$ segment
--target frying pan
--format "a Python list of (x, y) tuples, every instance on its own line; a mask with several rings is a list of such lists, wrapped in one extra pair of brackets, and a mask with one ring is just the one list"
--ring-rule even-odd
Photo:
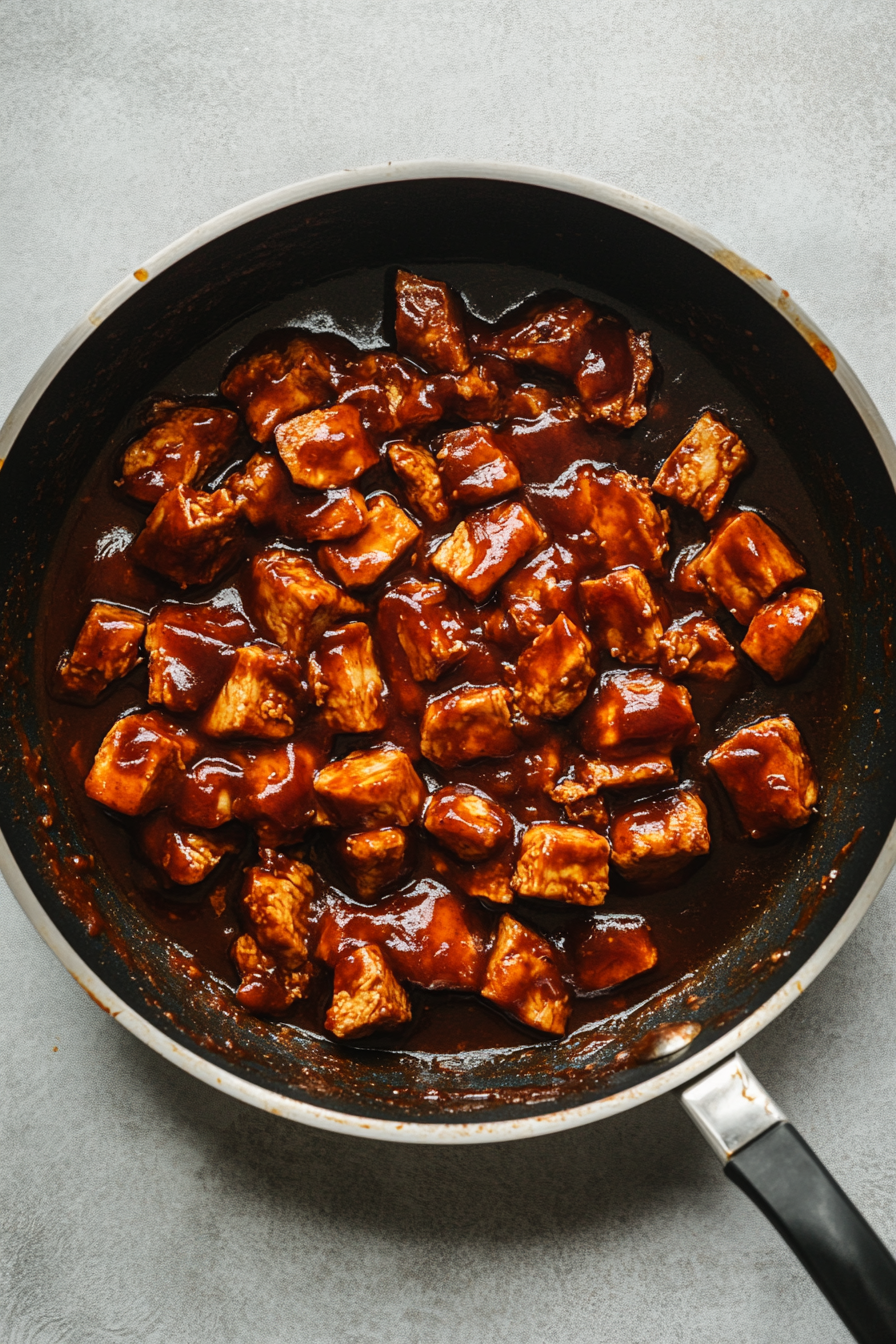
[[(405, 1142), (466, 1143), (520, 1138), (579, 1125), (622, 1111), (714, 1070), (685, 1094), (686, 1105), (737, 1180), (778, 1225), (860, 1340), (896, 1340), (896, 1265), (733, 1052), (783, 1010), (831, 959), (869, 908), (896, 857), (896, 792), (891, 597), (896, 581), (896, 450), (868, 395), (828, 340), (771, 279), (693, 225), (625, 192), (563, 174), (491, 164), (421, 163), (345, 172), (278, 191), (221, 216), (164, 250), (111, 291), (63, 341), (28, 386), (2, 431), (0, 654), (7, 670), (0, 720), (0, 866), (33, 925), (85, 990), (139, 1038), (198, 1078), (253, 1105), (327, 1130)], [(774, 892), (751, 926), (693, 980), (643, 1005), (627, 1022), (623, 1044), (581, 1034), (491, 1055), (434, 1056), (354, 1050), (306, 1033), (285, 1040), (237, 1008), (226, 989), (201, 987), (189, 993), (165, 943), (87, 852), (73, 800), (55, 769), (35, 646), (43, 579), (72, 503), (100, 450), (136, 403), (193, 351), (253, 314), (326, 279), (411, 261), (433, 267), (467, 262), (525, 268), (602, 292), (682, 337), (738, 388), (769, 424), (806, 489), (825, 535), (845, 622), (840, 641), (843, 694), (832, 737), (823, 818), (782, 856)]]

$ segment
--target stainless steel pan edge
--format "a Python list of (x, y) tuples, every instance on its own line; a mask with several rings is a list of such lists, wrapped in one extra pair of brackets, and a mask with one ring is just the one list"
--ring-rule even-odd
[[(850, 936), (879, 892), (896, 859), (896, 829), (894, 825), (870, 873), (839, 922), (803, 966), (762, 1005), (722, 1037), (646, 1082), (581, 1106), (517, 1120), (442, 1124), (392, 1121), (347, 1115), (285, 1096), (236, 1077), (168, 1038), (115, 995), (78, 955), (47, 916), (19, 868), (4, 838), (0, 834), (0, 867), (22, 909), (51, 950), (95, 1002), (152, 1049), (203, 1082), (270, 1113), (333, 1132), (397, 1142), (460, 1144), (520, 1139), (579, 1126), (626, 1110), (683, 1084), (730, 1055), (781, 1013), (816, 977)], [(155, 276), (202, 245), (240, 225), (291, 204), (350, 188), (397, 180), (456, 177), (492, 179), (543, 187), (589, 198), (647, 220), (696, 247), (734, 273), (790, 322), (827, 364), (863, 420), (892, 479), (896, 485), (896, 446), (866, 390), (826, 336), (772, 279), (728, 249), (709, 233), (652, 203), (612, 186), (549, 170), (489, 162), (423, 161), (347, 170), (279, 189), (224, 213), (193, 230), (151, 258), (107, 293), (56, 347), (26, 387), (0, 432), (0, 458), (5, 457), (35, 404), (61, 368), (96, 326)]]

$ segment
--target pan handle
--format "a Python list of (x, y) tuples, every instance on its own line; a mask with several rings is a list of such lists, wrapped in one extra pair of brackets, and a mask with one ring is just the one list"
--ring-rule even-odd
[(789, 1245), (859, 1344), (893, 1344), (896, 1339), (896, 1262), (879, 1238), (761, 1085), (738, 1054), (680, 1094), (685, 1109), (724, 1164), (725, 1174), (751, 1198)]

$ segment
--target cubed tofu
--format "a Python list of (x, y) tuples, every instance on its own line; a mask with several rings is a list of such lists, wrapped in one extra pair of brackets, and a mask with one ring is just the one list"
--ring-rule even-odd
[(363, 899), (371, 899), (381, 894), (398, 879), (404, 867), (407, 850), (407, 836), (404, 830), (397, 828), (384, 828), (347, 835), (342, 841), (339, 847), (342, 858), (352, 878), (358, 895)]
[(694, 791), (683, 789), (663, 798), (650, 799), (614, 816), (610, 829), (611, 858), (614, 864), (628, 880), (652, 883), (668, 878), (711, 849), (705, 804)]
[(582, 413), (587, 420), (594, 422), (601, 421), (623, 429), (631, 428), (645, 416), (647, 411), (647, 389), (653, 371), (650, 332), (636, 332), (618, 319), (608, 316), (597, 318), (592, 325), (589, 349), (575, 377), (576, 388), (581, 398)]
[(589, 350), (595, 313), (593, 307), (580, 298), (571, 298), (548, 305), (538, 305), (520, 321), (504, 329), (477, 331), (470, 342), (476, 351), (497, 354), (516, 363), (536, 364), (570, 380), (574, 378)]
[(356, 1039), (377, 1030), (393, 1030), (411, 1020), (412, 1014), (410, 1000), (388, 965), (381, 949), (374, 945), (366, 945), (347, 952), (336, 964), (334, 971), (334, 994), (325, 1021), (325, 1028), (341, 1039)]
[(314, 787), (326, 810), (342, 825), (353, 828), (404, 827), (413, 824), (420, 814), (426, 791), (407, 754), (398, 747), (387, 746), (365, 751), (356, 751), (318, 770), (314, 780)]
[(793, 589), (761, 607), (752, 620), (741, 645), (744, 652), (776, 681), (794, 676), (803, 670), (828, 636), (828, 624), (825, 612), (823, 594), (817, 590), (803, 587)]
[(555, 544), (543, 549), (504, 580), (500, 590), (500, 600), (503, 608), (519, 635), (530, 640), (549, 627), (561, 612), (575, 621), (576, 567), (571, 553), (563, 546)]
[(379, 462), (379, 456), (362, 422), (357, 407), (342, 404), (326, 408), (311, 410), (279, 424), (274, 432), (277, 449), (294, 483), (307, 489), (320, 490), (347, 485)]
[(259, 947), (285, 970), (299, 970), (308, 959), (308, 937), (313, 895), (312, 870), (306, 865), (272, 849), (262, 849), (259, 856), (259, 864), (246, 870), (241, 895), (241, 905), (249, 930)]
[(179, 713), (199, 710), (217, 692), (233, 666), (237, 647), (251, 638), (251, 626), (239, 608), (209, 603), (197, 605), (164, 604), (155, 611), (146, 627), (145, 642), (148, 658), (148, 702)]
[(663, 558), (668, 549), (669, 518), (666, 511), (657, 509), (650, 496), (648, 481), (620, 471), (610, 476), (583, 476), (580, 486), (591, 507), (591, 527), (599, 539), (604, 563), (610, 570), (625, 566), (636, 566), (650, 574), (662, 574)]
[(325, 632), (309, 662), (309, 674), (316, 703), (321, 706), (327, 723), (337, 732), (360, 733), (381, 730), (386, 724), (386, 707), (384, 701), (384, 686), (369, 628), (364, 622), (350, 622), (336, 629)]
[(122, 484), (131, 496), (154, 504), (169, 490), (179, 485), (189, 486), (206, 474), (213, 465), (225, 460), (233, 448), (239, 431), (239, 418), (232, 410), (216, 407), (180, 406), (172, 402), (160, 402), (153, 407), (150, 427), (124, 451), (122, 462)]
[(423, 376), (418, 368), (390, 351), (369, 353), (354, 361), (347, 377), (340, 382), (339, 400), (356, 406), (366, 427), (376, 433), (393, 433), (439, 420), (443, 413), (443, 401), (437, 393), (434, 381)]
[(514, 696), (519, 712), (531, 717), (559, 719), (571, 714), (583, 700), (594, 677), (595, 670), (590, 660), (591, 643), (581, 630), (561, 613), (549, 628), (541, 632), (521, 654), (518, 660), (514, 685)]
[(506, 844), (513, 834), (513, 825), (507, 812), (490, 798), (465, 785), (444, 787), (431, 796), (424, 819), (425, 829), (461, 860), (472, 862), (484, 859)]
[(276, 740), (291, 737), (308, 699), (308, 689), (302, 677), (301, 669), (294, 659), (282, 649), (253, 645), (238, 649), (229, 676), (201, 719), (201, 731), (214, 738), (253, 737)]
[(412, 677), (419, 682), (435, 682), (445, 669), (455, 664), (467, 654), (469, 646), (464, 637), (466, 629), (452, 609), (445, 586), (440, 582), (425, 583), (414, 578), (391, 589), (387, 600), (391, 606), (397, 606), (396, 628), (398, 640), (407, 658)]
[(580, 732), (580, 743), (585, 751), (597, 755), (606, 752), (612, 755), (644, 754), (647, 750), (663, 755), (696, 739), (698, 729), (687, 690), (645, 670), (606, 673), (594, 700), (590, 700)]
[(209, 583), (225, 570), (238, 556), (241, 540), (241, 521), (239, 507), (224, 489), (210, 494), (193, 490), (189, 487), (177, 486), (162, 496), (151, 512), (142, 530), (131, 545), (130, 554), (139, 563), (171, 580), (181, 587)]
[(411, 507), (430, 521), (441, 522), (448, 518), (450, 510), (445, 498), (441, 479), (434, 458), (428, 450), (414, 444), (401, 442), (390, 445), (388, 455), (392, 468), (403, 486)]
[(563, 1035), (571, 1009), (569, 994), (564, 984), (556, 952), (546, 940), (506, 914), (501, 917), (494, 947), (489, 959), (481, 991), (482, 995), (530, 1027), (555, 1035)]
[(242, 473), (236, 473), (228, 478), (225, 487), (238, 506), (243, 516), (254, 528), (272, 530), (281, 535), (307, 542), (335, 540), (357, 535), (367, 523), (368, 513), (364, 497), (353, 487), (341, 487), (301, 497), (297, 495), (281, 462), (273, 456), (254, 454)]
[(677, 780), (677, 773), (670, 756), (661, 754), (646, 754), (617, 760), (587, 758), (576, 761), (573, 777), (553, 786), (549, 791), (554, 801), (567, 805), (592, 796), (606, 789), (619, 789), (673, 783)]
[(307, 654), (334, 619), (363, 612), (364, 606), (321, 575), (307, 558), (286, 550), (274, 549), (260, 552), (252, 562), (251, 581), (252, 610), (266, 634), (297, 658)]
[(513, 863), (511, 857), (501, 857), (491, 860), (477, 862), (474, 866), (456, 870), (453, 875), (458, 886), (470, 897), (488, 900), (495, 904), (511, 904), (515, 898), (510, 883), (513, 871)]
[(206, 832), (189, 829), (181, 825), (166, 812), (160, 811), (147, 818), (140, 828), (139, 840), (142, 853), (159, 872), (164, 880), (179, 885), (195, 885), (202, 882), (213, 872), (225, 855), (235, 852), (238, 847), (235, 842), (218, 838)]
[(430, 700), (426, 707), (421, 726), (421, 750), (423, 755), (438, 765), (448, 768), (483, 757), (503, 757), (513, 754), (520, 745), (511, 725), (511, 693), (503, 686), (494, 685), (468, 688)]
[(115, 681), (129, 674), (142, 660), (142, 643), (146, 627), (146, 617), (141, 613), (109, 603), (96, 602), (92, 606), (81, 628), (71, 653), (63, 656), (58, 667), (58, 680), (69, 695), (86, 702), (93, 702)]
[(522, 482), (517, 465), (499, 444), (492, 429), (486, 425), (473, 425), (449, 432), (439, 441), (437, 460), (445, 494), (450, 501), (465, 504), (481, 504), (517, 489)]
[(735, 650), (717, 623), (710, 618), (695, 614), (670, 626), (665, 632), (659, 644), (659, 669), (666, 677), (688, 676), (699, 680), (714, 681), (728, 679), (737, 672), (737, 658)]
[(89, 798), (115, 811), (132, 816), (143, 815), (165, 805), (175, 794), (186, 768), (198, 752), (198, 744), (191, 734), (166, 720), (155, 711), (127, 715), (112, 726), (104, 737), (85, 782), (85, 790)]
[(579, 589), (586, 612), (592, 623), (592, 632), (596, 645), (621, 662), (631, 664), (652, 664), (658, 661), (660, 640), (664, 631), (659, 606), (646, 575), (637, 566), (624, 566), (599, 579), (583, 580)]
[(546, 534), (525, 505), (512, 500), (475, 512), (461, 522), (449, 538), (444, 541), (432, 557), (432, 568), (452, 581), (474, 602), (480, 603), (486, 600), (496, 585), (520, 559), (545, 541)]
[(399, 269), (395, 284), (396, 307), (395, 326), (396, 343), (400, 353), (436, 372), (458, 374), (465, 372), (470, 366), (461, 303), (444, 282), (431, 280)]
[(817, 781), (810, 757), (797, 727), (787, 715), (765, 719), (741, 729), (715, 749), (709, 758), (709, 763), (724, 786), (745, 831), (755, 840), (806, 824), (815, 812), (819, 794)]
[(715, 515), (734, 477), (749, 464), (750, 454), (738, 435), (711, 412), (706, 412), (676, 447), (662, 466), (653, 483), (654, 491), (697, 510), (705, 522), (709, 522)]
[(222, 755), (196, 760), (181, 777), (180, 785), (170, 803), (170, 808), (179, 821), (190, 827), (213, 829), (232, 821), (234, 802), (243, 792), (245, 781), (242, 763)]
[(263, 951), (250, 934), (243, 934), (235, 941), (230, 954), (241, 977), (241, 982), (236, 992), (236, 997), (240, 1004), (252, 1013), (277, 1014), (284, 1012), (297, 1000), (305, 996), (310, 978), (310, 966), (307, 962), (300, 968), (292, 971), (281, 968), (274, 959)]
[(554, 823), (536, 823), (528, 828), (522, 837), (521, 848), (511, 886), (519, 895), (589, 906), (602, 905), (608, 888), (608, 864), (609, 846), (605, 838), (586, 828)]
[(729, 516), (717, 529), (708, 544), (692, 563), (694, 573), (742, 625), (748, 625), (765, 601), (782, 588), (805, 576), (805, 567), (788, 543), (756, 512), (744, 511)]
[(240, 768), (241, 776), (233, 795), (232, 810), (235, 817), (253, 826), (262, 844), (272, 846), (294, 843), (301, 839), (308, 828), (319, 823), (318, 799), (313, 786), (314, 774), (324, 760), (324, 751), (312, 743), (292, 740), (269, 747), (247, 750), (233, 750), (233, 758)]
[(641, 915), (607, 915), (596, 916), (576, 926), (572, 935), (570, 950), (573, 958), (575, 988), (578, 995), (590, 995), (610, 989), (650, 969), (656, 964), (658, 956), (649, 925)]
[(349, 541), (321, 546), (320, 558), (347, 588), (364, 588), (376, 582), (402, 557), (411, 549), (421, 535), (421, 528), (395, 502), (388, 494), (377, 494), (367, 501), (369, 516), (364, 530)]
[(227, 399), (236, 403), (256, 441), (263, 443), (270, 441), (277, 425), (293, 416), (322, 405), (330, 395), (332, 384), (332, 357), (321, 341), (298, 336), (285, 343), (276, 342), (237, 363), (222, 381), (221, 392)]

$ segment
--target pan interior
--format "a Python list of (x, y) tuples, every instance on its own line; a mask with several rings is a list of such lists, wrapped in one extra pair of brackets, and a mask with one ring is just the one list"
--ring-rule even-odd
[[(179, 263), (107, 320), (56, 379), (27, 423), (4, 471), (8, 517), (3, 644), (19, 675), (6, 705), (8, 745), (23, 732), (33, 751), (3, 750), (5, 833), (38, 896), (72, 945), (112, 988), (169, 1035), (230, 1070), (274, 1090), (350, 1112), (429, 1120), (512, 1117), (602, 1097), (666, 1066), (648, 1059), (652, 1030), (670, 1022), (698, 1022), (701, 1046), (755, 1007), (814, 950), (852, 899), (891, 826), (896, 802), (885, 768), (893, 743), (886, 709), (891, 677), (890, 619), (882, 597), (893, 577), (892, 488), (872, 440), (839, 386), (805, 342), (747, 286), (681, 240), (605, 206), (566, 194), (498, 183), (439, 181), (356, 190), (279, 212), (208, 245)], [(619, 464), (648, 476), (705, 405), (726, 411), (756, 453), (757, 468), (738, 490), (738, 503), (758, 507), (808, 555), (813, 582), (825, 591), (835, 636), (826, 655), (800, 685), (793, 709), (826, 787), (823, 818), (769, 847), (728, 846), (682, 886), (638, 904), (617, 903), (688, 931), (680, 951), (626, 992), (596, 1005), (563, 1041), (546, 1043), (520, 1033), (500, 1049), (460, 1054), (426, 1049), (426, 1040), (397, 1049), (341, 1047), (302, 1027), (277, 1028), (241, 1013), (224, 987), (212, 983), (186, 994), (176, 952), (190, 943), (181, 930), (167, 938), (100, 859), (85, 877), (84, 814), (79, 791), (46, 726), (53, 718), (42, 663), (51, 650), (26, 637), (63, 603), (77, 534), (78, 500), (93, 494), (149, 396), (212, 393), (228, 359), (258, 331), (286, 325), (339, 330), (362, 346), (380, 346), (384, 295), (391, 266), (398, 264), (437, 274), (455, 285), (480, 317), (495, 319), (523, 298), (558, 286), (608, 304), (649, 329), (670, 394), (668, 418), (649, 417), (626, 440)], [(776, 711), (781, 696), (763, 684), (738, 721)], [(108, 932), (91, 938), (82, 915), (92, 904)], [(712, 833), (730, 826), (719, 798), (710, 799)]]

